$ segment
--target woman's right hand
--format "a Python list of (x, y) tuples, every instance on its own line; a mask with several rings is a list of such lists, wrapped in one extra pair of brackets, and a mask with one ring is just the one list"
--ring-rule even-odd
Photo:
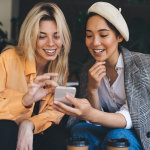
[(65, 95), (66, 99), (74, 105), (74, 108), (67, 105), (59, 101), (55, 100), (54, 101), (53, 108), (58, 111), (64, 113), (68, 115), (73, 116), (79, 119), (84, 120), (91, 120), (92, 116), (93, 118), (93, 112), (95, 116), (95, 110), (91, 105), (87, 99), (83, 99), (73, 98), (71, 96), (67, 95), (66, 96)]
[[(31, 106), (34, 102), (38, 101), (45, 97), (47, 95), (51, 93), (54, 93), (55, 89), (58, 85), (55, 81), (49, 79), (52, 77), (55, 77), (59, 75), (56, 73), (47, 73), (39, 76), (38, 76), (34, 79), (33, 83), (29, 83), (28, 86), (28, 92), (23, 96), (22, 100), (22, 104), (26, 107), (27, 107)], [(46, 86), (44, 87), (49, 86), (53, 87), (51, 88), (45, 88), (45, 89), (42, 87)]]
[(88, 76), (89, 79), (88, 84), (88, 88), (90, 91), (94, 90), (98, 90), (97, 89), (99, 86), (101, 80), (106, 74), (106, 67), (104, 66), (105, 62), (97, 62), (89, 69)]

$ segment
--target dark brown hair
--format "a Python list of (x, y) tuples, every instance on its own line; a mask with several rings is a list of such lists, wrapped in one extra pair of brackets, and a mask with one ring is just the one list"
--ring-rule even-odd
[[(116, 36), (116, 37), (121, 36), (120, 32), (115, 28), (113, 24), (111, 24), (108, 20), (103, 17), (101, 16), (102, 18), (104, 18), (104, 19), (106, 22), (109, 28), (111, 28), (114, 32), (115, 30)], [(86, 27), (88, 19), (93, 16), (98, 15), (100, 16), (99, 14), (92, 12), (90, 12), (87, 16), (86, 20), (85, 21), (85, 30), (86, 32)], [(119, 53), (121, 50), (120, 49), (120, 45), (118, 45)]]
[[(102, 18), (104, 18), (104, 19), (109, 27), (110, 28), (114, 31), (115, 31), (116, 35), (117, 36), (121, 36), (120, 32), (115, 28), (113, 24), (112, 24), (107, 20), (105, 18), (101, 16)], [(98, 15), (100, 16), (99, 14), (92, 12), (90, 12), (87, 17), (85, 23), (85, 28), (86, 30), (86, 25), (89, 18), (93, 16)]]

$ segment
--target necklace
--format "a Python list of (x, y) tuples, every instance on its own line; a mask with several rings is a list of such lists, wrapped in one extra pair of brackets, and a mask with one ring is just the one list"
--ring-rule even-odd
[(110, 82), (112, 77), (114, 74), (113, 72), (111, 75), (112, 76), (108, 76), (107, 72), (106, 75), (106, 76), (109, 82)]
[[(117, 72), (118, 68), (115, 70), (116, 72), (113, 72), (111, 73), (111, 76), (108, 76), (108, 74), (106, 73), (106, 76), (109, 82), (112, 80), (112, 77), (114, 77), (116, 81), (117, 78), (118, 77), (118, 72)], [(117, 73), (117, 74), (116, 73)], [(116, 74), (116, 75), (115, 74)], [(117, 75), (117, 76), (116, 75)], [(115, 77), (116, 76), (116, 77)]]
[[(107, 75), (106, 76), (107, 78), (110, 83), (111, 78)], [(111, 77), (112, 77), (112, 76), (111, 75)]]

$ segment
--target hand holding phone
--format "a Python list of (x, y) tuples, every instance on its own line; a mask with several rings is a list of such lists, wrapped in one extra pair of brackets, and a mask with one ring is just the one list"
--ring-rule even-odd
[(76, 93), (76, 88), (74, 87), (67, 87), (59, 86), (55, 88), (54, 99), (55, 100), (59, 101), (66, 104), (67, 105), (72, 106), (72, 105), (65, 97), (66, 93), (67, 94), (72, 97), (74, 98)]

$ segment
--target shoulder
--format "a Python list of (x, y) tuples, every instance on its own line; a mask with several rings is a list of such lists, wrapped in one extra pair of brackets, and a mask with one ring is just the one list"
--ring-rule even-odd
[(8, 59), (19, 58), (19, 56), (17, 54), (15, 49), (10, 49), (6, 50), (0, 54), (0, 57), (8, 60)]
[[(142, 61), (149, 61), (150, 63), (150, 55), (148, 54), (141, 53), (137, 52), (131, 52), (131, 53), (134, 58)], [(136, 60), (136, 61), (137, 61), (138, 60)]]
[(0, 63), (4, 64), (6, 68), (7, 67), (11, 68), (12, 66), (16, 66), (15, 67), (20, 65), (20, 64), (24, 63), (24, 59), (20, 59), (22, 58), (17, 54), (15, 49), (7, 49), (7, 50), (2, 52), (0, 55)]
[(129, 62), (133, 64), (134, 63), (139, 69), (144, 67), (144, 68), (148, 67), (150, 70), (150, 55), (149, 54), (145, 54), (137, 52), (130, 51), (123, 47), (121, 48), (122, 50), (124, 61), (124, 63), (128, 63)]
[(137, 68), (144, 70), (142, 69), (146, 69), (150, 70), (150, 55), (149, 54), (145, 54), (137, 52), (131, 52), (132, 55), (135, 61), (137, 66), (139, 67)]

